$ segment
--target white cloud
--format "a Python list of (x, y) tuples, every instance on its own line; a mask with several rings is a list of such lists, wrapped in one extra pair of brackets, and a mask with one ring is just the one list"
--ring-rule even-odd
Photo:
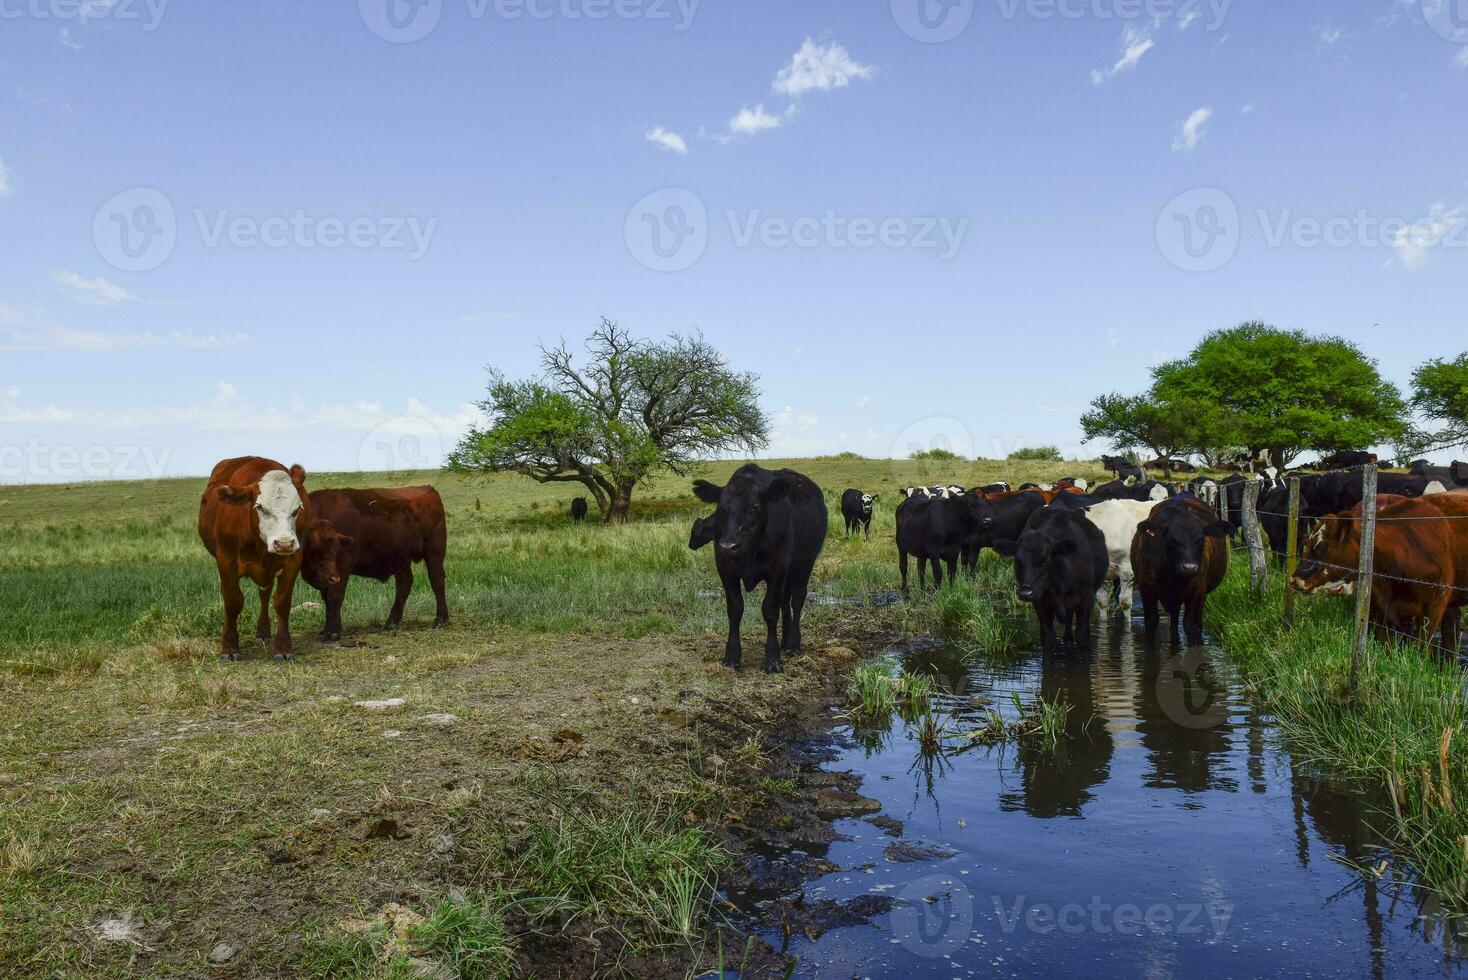
[(1340, 29), (1332, 26), (1324, 25), (1320, 25), (1315, 28), (1315, 36), (1318, 42), (1323, 46), (1331, 46), (1337, 43), (1345, 37), (1344, 32)]
[(138, 299), (124, 288), (101, 277), (89, 280), (75, 273), (59, 269), (52, 269), (52, 276), (55, 281), (73, 290), (78, 301), (98, 305), (112, 306), (125, 301), (133, 301)]
[(1252, 102), (1241, 107), (1241, 114), (1245, 116), (1253, 115), (1257, 110), (1257, 106)]
[(777, 72), (773, 87), (775, 91), (793, 98), (798, 97), (809, 91), (826, 91), (847, 87), (853, 79), (870, 79), (875, 72), (875, 67), (856, 62), (842, 45), (834, 42), (824, 45), (816, 44), (808, 37), (793, 57), (791, 63)]
[(74, 51), (80, 51), (83, 46), (82, 42), (74, 38), (69, 27), (63, 27), (60, 31), (60, 41), (62, 45)]
[(1214, 113), (1212, 107), (1203, 107), (1196, 110), (1185, 120), (1180, 124), (1178, 132), (1173, 141), (1172, 146), (1174, 151), (1190, 151), (1196, 148), (1204, 136), (1204, 128)]
[(1463, 69), (1468, 70), (1468, 46), (1464, 46), (1457, 54), (1453, 60), (1453, 64), (1457, 67)]
[(0, 161), (0, 197), (8, 195), (12, 191), (11, 179), (12, 175), (2, 158)]
[(1107, 70), (1092, 70), (1091, 77), (1093, 84), (1100, 85), (1119, 74), (1133, 70), (1145, 54), (1155, 46), (1149, 28), (1128, 25), (1123, 32), (1122, 41), (1122, 49), (1119, 59)]
[(199, 334), (187, 329), (166, 331), (129, 331), (109, 332), (76, 329), (47, 322), (39, 317), (24, 314), (0, 302), (0, 352), (66, 350), (90, 353), (106, 353), (124, 350), (170, 348), (204, 350), (246, 345), (253, 340), (249, 334), (237, 332)]
[(646, 140), (667, 150), (682, 155), (687, 155), (688, 151), (687, 145), (683, 137), (677, 133), (667, 130), (660, 125), (645, 133)]
[(748, 136), (770, 129), (777, 128), (782, 125), (781, 119), (768, 113), (762, 103), (752, 108), (744, 107), (729, 123), (729, 130), (734, 134)]
[(312, 408), (296, 397), (287, 407), (254, 405), (243, 398), (233, 384), (219, 381), (212, 397), (203, 402), (187, 405), (96, 408), (49, 404), (28, 406), (20, 402), (18, 389), (7, 390), (0, 400), (0, 424), (46, 424), (84, 426), (99, 429), (165, 428), (262, 433), (309, 432), (325, 429), (357, 433), (402, 434), (421, 435), (423, 422), (433, 427), (445, 445), (452, 445), (471, 425), (483, 421), (480, 411), (468, 402), (444, 413), (413, 397), (408, 398), (402, 411), (377, 402), (325, 403)]
[(1449, 211), (1444, 203), (1439, 202), (1430, 208), (1428, 215), (1408, 227), (1397, 232), (1392, 243), (1397, 259), (1407, 271), (1416, 271), (1428, 263), (1432, 249), (1437, 247), (1464, 225), (1468, 217), (1463, 206)]
[(1179, 30), (1186, 30), (1201, 17), (1201, 13), (1195, 8), (1184, 11), (1179, 15), (1177, 25)]

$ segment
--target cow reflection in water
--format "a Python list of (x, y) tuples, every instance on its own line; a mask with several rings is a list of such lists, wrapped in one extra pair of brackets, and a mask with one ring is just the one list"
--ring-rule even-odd
[(1229, 756), (1234, 739), (1227, 682), (1217, 673), (1213, 651), (1199, 648), (1172, 657), (1152, 651), (1134, 653), (1135, 664), (1122, 667), (1138, 679), (1133, 697), (1137, 719), (1136, 730), (1149, 762), (1143, 774), (1143, 784), (1149, 788), (1176, 789), (1188, 794), (1215, 790), (1237, 792), (1240, 783)]
[(1027, 740), (1016, 748), (1020, 787), (1000, 794), (999, 803), (1002, 810), (1021, 811), (1038, 818), (1078, 816), (1094, 795), (1092, 789), (1108, 780), (1114, 748), (1113, 737), (1097, 704), (1096, 657), (1070, 657), (1043, 659), (1039, 696), (1051, 704), (1060, 698), (1071, 707), (1065, 723), (1065, 737), (1053, 748)]

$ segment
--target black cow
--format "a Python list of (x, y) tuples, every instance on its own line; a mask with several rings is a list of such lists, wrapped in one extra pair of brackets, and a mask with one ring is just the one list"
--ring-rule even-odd
[[(1362, 471), (1354, 470), (1330, 472), (1302, 480), (1302, 509), (1309, 517), (1319, 517), (1351, 509), (1362, 500), (1364, 488)], [(1444, 482), (1425, 477), (1388, 473), (1378, 473), (1377, 493), (1419, 498), (1426, 493), (1449, 488)]]
[[(971, 574), (976, 572), (979, 555), (984, 547), (995, 547), (995, 542), (1002, 540), (1017, 541), (1032, 515), (1046, 506), (1044, 494), (1034, 492), (1017, 492), (987, 499), (986, 524), (963, 551), (962, 558), (965, 569)], [(1059, 494), (1057, 498), (1079, 496), (1070, 494)]]
[(869, 494), (857, 489), (847, 489), (842, 495), (840, 504), (845, 526), (845, 532), (848, 537), (859, 527), (863, 530), (866, 537), (870, 538), (870, 525), (873, 514), (873, 505), (879, 496), (875, 494)]
[(1153, 509), (1148, 519), (1139, 524), (1131, 546), (1131, 561), (1136, 584), (1142, 599), (1147, 642), (1154, 643), (1160, 622), (1159, 605), (1169, 613), (1174, 638), (1180, 621), (1190, 646), (1202, 643), (1203, 611), (1206, 597), (1222, 580), (1227, 570), (1229, 524), (1217, 519), (1208, 506), (1194, 497), (1186, 496), (1162, 502)]
[(1114, 480), (1091, 489), (1089, 495), (1098, 500), (1126, 499), (1142, 501), (1149, 500), (1160, 500), (1172, 494), (1166, 485), (1143, 477), (1129, 481), (1125, 479)]
[(1102, 455), (1101, 460), (1103, 469), (1115, 473), (1118, 479), (1123, 480), (1129, 477), (1141, 480), (1146, 480), (1146, 474), (1142, 469), (1124, 457), (1118, 456), (1108, 456)]
[[(908, 594), (908, 558), (910, 554), (917, 558), (920, 589), (925, 588), (926, 571), (928, 560), (928, 544), (931, 538), (930, 510), (935, 501), (923, 495), (912, 495), (898, 505), (895, 512), (896, 536), (903, 593)], [(941, 584), (941, 570), (935, 561), (934, 566), (935, 581)]]
[(588, 511), (588, 504), (586, 498), (582, 497), (576, 497), (571, 501), (570, 510), (571, 518), (575, 521), (583, 521), (587, 515)]
[[(762, 582), (767, 585), (762, 610), (767, 629), (763, 668), (768, 674), (782, 671), (781, 651), (795, 653), (801, 646), (800, 621), (812, 570), (826, 537), (828, 517), (823, 493), (813, 481), (792, 469), (772, 471), (748, 463), (735, 472), (726, 486), (720, 487), (700, 479), (692, 485), (698, 500), (718, 505), (714, 514), (694, 522), (689, 545), (695, 550), (716, 541), (715, 564), (724, 589), (729, 627), (724, 665), (738, 670), (741, 664), (740, 624), (744, 609), (743, 591), (752, 591)], [(783, 645), (776, 629), (783, 615)]]
[(1006, 482), (1000, 481), (988, 485), (977, 488), (974, 492), (985, 494), (1008, 493), (1013, 488)]
[(1034, 605), (1040, 628), (1042, 651), (1052, 656), (1057, 650), (1056, 623), (1061, 621), (1065, 627), (1064, 643), (1077, 645), (1082, 652), (1091, 651), (1091, 617), (1097, 594), (1106, 580), (1110, 562), (1104, 535), (1082, 512), (1049, 506), (1031, 516), (1018, 540), (996, 541), (996, 548), (1003, 554), (1015, 556), (1016, 598)]
[(966, 569), (969, 565), (969, 555), (976, 555), (994, 524), (993, 508), (988, 500), (977, 495), (965, 494), (933, 501), (928, 510), (927, 521), (928, 538), (925, 552), (933, 567), (935, 583), (941, 586), (942, 580), (941, 562), (946, 564), (949, 577), (956, 578), (958, 560), (963, 559)]
[(1363, 467), (1378, 462), (1375, 454), (1364, 451), (1339, 451), (1320, 459), (1318, 466), (1322, 469), (1331, 470)]
[(1196, 467), (1187, 461), (1161, 457), (1144, 462), (1141, 466), (1145, 469), (1160, 469), (1167, 472), (1190, 473), (1196, 472)]
[(1449, 466), (1433, 466), (1423, 459), (1413, 463), (1409, 473), (1413, 476), (1435, 479), (1443, 483), (1446, 488), (1451, 489), (1462, 487), (1468, 487), (1468, 462), (1456, 461)]

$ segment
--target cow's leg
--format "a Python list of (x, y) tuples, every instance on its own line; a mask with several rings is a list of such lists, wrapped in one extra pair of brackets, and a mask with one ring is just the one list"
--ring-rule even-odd
[(742, 586), (737, 578), (723, 580), (726, 603), (726, 610), (728, 622), (728, 635), (726, 643), (726, 650), (723, 662), (724, 666), (737, 670), (741, 668), (742, 654), (740, 636), (740, 626), (744, 609), (744, 600)]
[(1120, 575), (1117, 594), (1117, 607), (1124, 619), (1129, 621), (1132, 610), (1134, 587), (1134, 575), (1129, 562), (1119, 568)]
[(761, 608), (767, 631), (764, 653), (763, 669), (765, 673), (778, 673), (782, 671), (778, 633), (778, 623), (783, 604), (783, 594), (786, 582), (782, 579), (767, 582), (766, 592)]
[(1078, 607), (1075, 613), (1077, 624), (1076, 630), (1078, 647), (1081, 652), (1089, 654), (1092, 648), (1091, 631), (1091, 619), (1092, 607), (1088, 604), (1083, 602)]
[(798, 653), (802, 647), (801, 624), (803, 609), (807, 596), (810, 571), (806, 569), (805, 574), (796, 578), (789, 591), (788, 608), (792, 615), (785, 627), (784, 648), (785, 652)]
[(256, 629), (256, 638), (263, 641), (269, 641), (272, 635), (269, 611), (274, 584), (274, 579), (267, 579), (265, 584), (258, 586), (259, 604), (259, 611)]
[(947, 572), (950, 582), (956, 582), (957, 575), (958, 556), (956, 552), (955, 555), (947, 560)]
[(1179, 638), (1179, 628), (1182, 622), (1182, 602), (1177, 600), (1164, 603), (1169, 618), (1170, 628), (1170, 638), (1175, 644)]
[(926, 570), (927, 560), (926, 556), (919, 554), (917, 558), (917, 564), (918, 570), (920, 591), (926, 590)]
[(1155, 644), (1160, 622), (1159, 602), (1156, 596), (1144, 587), (1142, 594), (1143, 615), (1146, 641), (1149, 646)]
[(940, 558), (934, 557), (930, 559), (930, 563), (935, 589), (942, 589), (943, 577), (942, 562)]
[(294, 585), (299, 574), (300, 565), (298, 561), (289, 565), (281, 572), (275, 593), (274, 602), (277, 624), (274, 645), (275, 660), (287, 660), (294, 651), (289, 625)]
[(1201, 595), (1187, 600), (1184, 618), (1184, 631), (1189, 646), (1201, 646), (1203, 641), (1202, 633), (1203, 613), (1205, 602), (1205, 596)]
[(788, 652), (792, 650), (790, 643), (793, 631), (793, 612), (790, 592), (787, 585), (787, 589), (781, 600), (781, 625), (780, 629), (781, 643), (781, 652)]
[(1053, 656), (1056, 651), (1056, 639), (1054, 617), (1051, 610), (1041, 605), (1035, 605), (1036, 613), (1039, 620), (1042, 652), (1047, 656)]
[(906, 551), (899, 549), (899, 565), (901, 576), (901, 591), (904, 596), (909, 595), (908, 582), (908, 554)]
[(406, 603), (411, 592), (413, 581), (411, 563), (407, 563), (396, 572), (396, 590), (394, 602), (384, 626), (385, 629), (395, 629), (400, 625)]
[(867, 540), (870, 540), (870, 526), (872, 520), (868, 519), (863, 523), (864, 535)]
[(320, 638), (324, 642), (340, 641), (342, 633), (341, 611), (346, 590), (346, 578), (340, 582), (329, 587), (327, 591), (322, 593), (325, 606), (325, 626)]
[(238, 572), (223, 561), (217, 563), (218, 567), (224, 611), (224, 619), (221, 639), (220, 656), (222, 660), (231, 661), (240, 659), (240, 645), (238, 631), (238, 620), (244, 605), (244, 596), (239, 584)]
[(1453, 606), (1446, 610), (1442, 621), (1441, 634), (1444, 657), (1451, 663), (1457, 661), (1461, 644), (1461, 607)]
[(450, 621), (446, 599), (445, 586), (446, 582), (442, 555), (428, 554), (425, 558), (425, 566), (436, 601), (436, 611), (433, 626), (437, 628), (445, 625)]

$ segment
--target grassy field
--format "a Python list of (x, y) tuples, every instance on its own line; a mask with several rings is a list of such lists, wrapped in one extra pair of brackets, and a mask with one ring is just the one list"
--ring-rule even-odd
[[(897, 606), (813, 601), (805, 634), (812, 650), (776, 679), (719, 668), (725, 616), (709, 554), (686, 548), (690, 520), (709, 511), (673, 478), (647, 488), (628, 526), (574, 525), (565, 517), (572, 491), (515, 478), (417, 474), (312, 474), (310, 487), (436, 484), (449, 508), (449, 628), (429, 631), (433, 601), (421, 574), (401, 632), (381, 632), (392, 586), (357, 580), (348, 595), (343, 643), (321, 646), (319, 596), (302, 584), (295, 594), (298, 659), (282, 666), (258, 643), (234, 666), (215, 660), (220, 611), (215, 571), (194, 530), (201, 480), (0, 488), (0, 942), (0, 973), (192, 975), (207, 970), (216, 947), (233, 975), (397, 976), (413, 958), (454, 965), (463, 976), (592, 971), (679, 975), (714, 958), (702, 912), (722, 856), (718, 829), (759, 804), (758, 771), (778, 728), (839, 688), (852, 655), (839, 646), (948, 620), (982, 630), (994, 615), (969, 595)], [(796, 464), (835, 496), (851, 485), (882, 494), (871, 540), (844, 541), (836, 519), (813, 584), (820, 597), (861, 598), (897, 587), (891, 516), (899, 485), (1012, 478), (1009, 465), (807, 461)], [(1026, 476), (1053, 479), (1077, 467), (1027, 464)], [(750, 615), (746, 642), (757, 650), (762, 623)], [(721, 480), (736, 464), (714, 464), (709, 478)], [(1003, 570), (987, 569), (986, 581), (1002, 590)]]
[[(892, 512), (901, 485), (1101, 475), (1080, 464), (920, 463), (834, 459), (791, 462), (826, 488), (834, 519), (807, 613), (807, 651), (778, 678), (722, 670), (723, 607), (709, 554), (686, 549), (690, 520), (707, 512), (683, 480), (665, 479), (640, 495), (628, 526), (573, 525), (565, 515), (573, 490), (510, 477), (468, 478), (446, 474), (312, 474), (309, 487), (436, 484), (449, 508), (449, 628), (429, 631), (433, 601), (421, 574), (401, 632), (381, 632), (392, 586), (357, 580), (349, 591), (342, 644), (319, 645), (320, 598), (303, 584), (295, 592), (297, 660), (276, 665), (263, 644), (247, 645), (243, 664), (215, 660), (220, 611), (215, 572), (194, 531), (201, 480), (0, 488), (0, 975), (410, 976), (426, 962), (472, 977), (593, 973), (676, 977), (717, 960), (706, 904), (729, 847), (725, 829), (768, 803), (767, 759), (784, 726), (839, 696), (857, 654), (871, 638), (942, 629), (983, 652), (1027, 647), (1030, 617), (1014, 614), (1007, 565), (987, 553), (979, 581), (906, 603), (865, 602), (897, 588)], [(1460, 678), (1409, 653), (1376, 649), (1362, 703), (1344, 706), (1344, 604), (1307, 602), (1294, 632), (1277, 622), (1278, 596), (1252, 601), (1237, 567), (1210, 612), (1210, 624), (1310, 757), (1369, 786), (1397, 786), (1402, 848), (1455, 907), (1468, 907), (1461, 801), (1468, 802), (1462, 739), (1443, 744), (1443, 729), (1461, 729), (1465, 711)], [(844, 540), (834, 501), (850, 485), (882, 494), (870, 541)], [(763, 628), (756, 613), (746, 617), (746, 648), (757, 650)], [(735, 467), (712, 465), (715, 482)]]

